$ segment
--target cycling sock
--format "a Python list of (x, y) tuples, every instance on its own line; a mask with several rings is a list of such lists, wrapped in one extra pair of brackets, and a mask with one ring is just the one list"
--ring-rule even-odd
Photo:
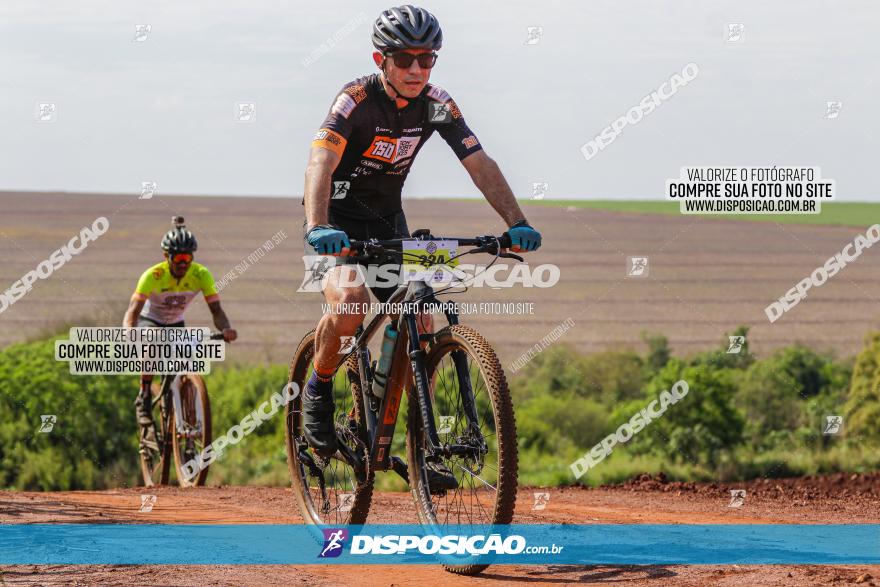
[(315, 373), (320, 381), (332, 381), (333, 372), (327, 373), (328, 374), (321, 373), (317, 366), (314, 360), (312, 365)]
[(328, 395), (332, 393), (332, 374), (328, 375), (321, 375), (316, 367), (306, 385), (306, 391), (312, 398), (316, 398)]

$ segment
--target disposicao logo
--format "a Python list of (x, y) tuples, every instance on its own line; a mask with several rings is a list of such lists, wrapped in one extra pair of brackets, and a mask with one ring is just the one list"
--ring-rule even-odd
[(348, 529), (332, 528), (330, 529), (322, 529), (324, 536), (324, 542), (322, 550), (318, 557), (322, 558), (333, 558), (338, 557), (342, 554), (345, 541), (348, 539)]

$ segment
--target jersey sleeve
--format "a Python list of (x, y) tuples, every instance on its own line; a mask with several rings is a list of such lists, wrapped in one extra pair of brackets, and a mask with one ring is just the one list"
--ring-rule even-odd
[(206, 267), (202, 266), (199, 276), (199, 282), (204, 296), (207, 303), (210, 303), (219, 300), (219, 292), (218, 294), (216, 283), (211, 272)]
[(432, 106), (432, 102), (444, 104), (449, 113), (447, 117), (442, 117), (445, 121), (433, 123), (438, 132), (460, 160), (482, 149), (482, 146), (477, 138), (467, 125), (461, 112), (456, 103), (446, 91), (437, 86), (432, 86), (426, 95), (432, 100), (428, 104), (432, 111), (429, 111), (429, 120), (433, 120), (433, 110), (436, 106)]
[(355, 81), (343, 87), (341, 91), (337, 94), (336, 98), (320, 128), (315, 135), (311, 146), (328, 149), (341, 157), (353, 128), (353, 119), (358, 105), (366, 98), (366, 88)]
[(134, 293), (132, 297), (140, 301), (146, 301), (155, 287), (156, 281), (154, 274), (154, 268), (149, 268), (143, 273), (139, 279)]

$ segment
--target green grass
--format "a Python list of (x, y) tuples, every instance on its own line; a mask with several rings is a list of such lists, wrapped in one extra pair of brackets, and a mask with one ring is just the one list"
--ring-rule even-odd
[[(837, 203), (823, 203), (821, 214), (799, 215), (792, 214), (766, 215), (734, 214), (706, 214), (700, 215), (741, 220), (772, 222), (783, 224), (838, 225), (868, 227), (880, 214), (880, 203)], [(519, 203), (543, 206), (587, 208), (619, 212), (653, 214), (680, 215), (678, 202), (632, 200), (615, 201), (609, 200), (528, 200)]]

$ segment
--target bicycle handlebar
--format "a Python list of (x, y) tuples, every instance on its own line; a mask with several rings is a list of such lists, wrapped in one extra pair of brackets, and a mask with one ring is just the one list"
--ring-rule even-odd
[(381, 252), (382, 250), (400, 248), (405, 241), (418, 240), (454, 240), (461, 246), (477, 246), (477, 250), (468, 252), (489, 252), (494, 254), (498, 248), (509, 248), (511, 244), (510, 236), (506, 233), (500, 236), (485, 235), (472, 238), (438, 237), (424, 238), (417, 237), (385, 240), (372, 239), (364, 241), (350, 240), (350, 248), (352, 252)]

